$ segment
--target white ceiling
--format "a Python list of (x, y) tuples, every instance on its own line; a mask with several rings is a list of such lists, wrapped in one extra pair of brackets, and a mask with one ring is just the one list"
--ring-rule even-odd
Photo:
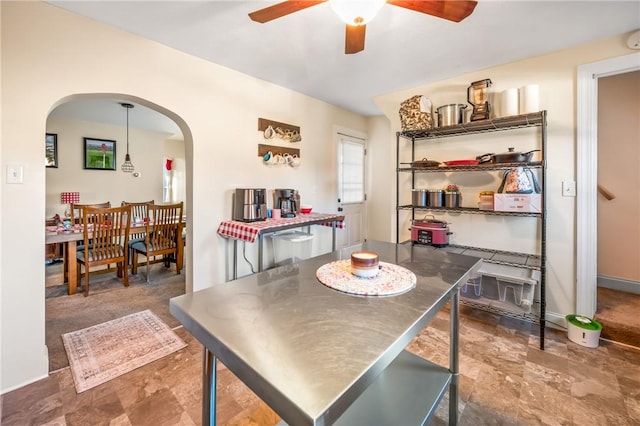
[(91, 0), (53, 1), (49, 3), (202, 58), (364, 115), (377, 115), (381, 113), (372, 100), (374, 96), (409, 88), (461, 74), (544, 54), (599, 39), (640, 29), (640, 1), (559, 1), (479, 0), (474, 12), (459, 24), (386, 4), (367, 28), (365, 50), (355, 55), (344, 55), (344, 25), (333, 12), (329, 4), (320, 4), (264, 24), (251, 21), (246, 14), (278, 2), (274, 1), (115, 1)]

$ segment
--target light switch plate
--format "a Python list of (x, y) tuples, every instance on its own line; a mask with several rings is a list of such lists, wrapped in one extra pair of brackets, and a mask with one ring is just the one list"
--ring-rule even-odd
[(575, 197), (576, 195), (576, 182), (574, 181), (563, 181), (562, 184), (562, 195), (566, 197)]
[(17, 165), (7, 165), (6, 172), (6, 183), (11, 184), (23, 184), (23, 166)]

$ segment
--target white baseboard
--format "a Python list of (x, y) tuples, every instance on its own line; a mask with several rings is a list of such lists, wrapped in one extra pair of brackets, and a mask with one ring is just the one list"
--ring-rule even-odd
[(557, 313), (551, 312), (546, 312), (545, 318), (546, 322), (545, 321), (546, 326), (556, 329), (566, 331), (568, 328), (566, 319), (565, 315)]
[(598, 275), (597, 279), (597, 283), (598, 287), (602, 287), (610, 289), (632, 293), (636, 294), (640, 294), (640, 282)]

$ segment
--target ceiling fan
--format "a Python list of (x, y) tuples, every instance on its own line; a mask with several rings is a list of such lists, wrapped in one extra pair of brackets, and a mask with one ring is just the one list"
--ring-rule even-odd
[(334, 10), (346, 23), (345, 54), (353, 54), (364, 50), (366, 24), (370, 21), (385, 3), (456, 22), (460, 22), (472, 13), (477, 3), (475, 0), (334, 0), (286, 0), (271, 6), (249, 13), (249, 18), (262, 24), (321, 3), (329, 2)]

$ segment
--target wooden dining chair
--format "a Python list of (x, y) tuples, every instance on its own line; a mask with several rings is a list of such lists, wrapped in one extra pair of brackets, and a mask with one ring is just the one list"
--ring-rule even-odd
[[(146, 258), (146, 280), (150, 283), (150, 269), (151, 257), (163, 255), (166, 259), (172, 256), (176, 264), (176, 273), (180, 274), (182, 263), (178, 257), (182, 252), (182, 247), (178, 247), (182, 242), (182, 222), (183, 202), (160, 205), (148, 205), (149, 212), (144, 241), (137, 242), (132, 245), (133, 252), (132, 273), (137, 275), (138, 259), (138, 255), (143, 254)], [(166, 266), (171, 262), (165, 262)]]
[(84, 204), (71, 204), (70, 213), (71, 224), (82, 224), (83, 216), (83, 209), (88, 207), (97, 208), (110, 208), (111, 206), (110, 200), (102, 203)]
[[(131, 219), (140, 218), (141, 221), (149, 218), (148, 210), (148, 206), (155, 204), (155, 200), (152, 200), (144, 202), (132, 202), (122, 201), (121, 204), (123, 206), (127, 206), (127, 205), (131, 207)], [(145, 232), (141, 230), (143, 228), (139, 228), (139, 232), (134, 232), (130, 234), (129, 239), (128, 248), (129, 246), (129, 259), (131, 263), (133, 260), (133, 250), (131, 247), (134, 243), (144, 241)]]
[[(70, 219), (72, 224), (83, 224), (83, 210), (88, 207), (99, 208), (110, 208), (112, 204), (108, 201), (103, 203), (83, 204), (77, 204), (71, 203), (70, 207)], [(76, 248), (77, 252), (84, 250), (85, 246), (83, 241), (79, 241)], [(66, 265), (70, 264), (68, 262), (74, 261), (74, 259), (69, 259), (65, 250), (63, 255), (65, 260), (64, 264)], [(65, 267), (64, 276), (65, 282), (67, 282), (68, 276), (68, 272)]]
[(97, 208), (87, 207), (83, 209), (83, 225), (85, 249), (76, 253), (78, 265), (77, 272), (78, 284), (81, 280), (82, 265), (84, 268), (84, 280), (83, 293), (86, 298), (89, 292), (90, 274), (91, 268), (114, 263), (117, 265), (117, 274), (122, 280), (125, 287), (129, 286), (128, 275), (128, 242), (131, 217), (129, 205), (112, 208)]
[(131, 218), (138, 218), (143, 219), (148, 217), (148, 205), (155, 204), (155, 200), (149, 200), (151, 201), (138, 202), (134, 202), (122, 201), (120, 205), (124, 206), (128, 205), (131, 206)]

